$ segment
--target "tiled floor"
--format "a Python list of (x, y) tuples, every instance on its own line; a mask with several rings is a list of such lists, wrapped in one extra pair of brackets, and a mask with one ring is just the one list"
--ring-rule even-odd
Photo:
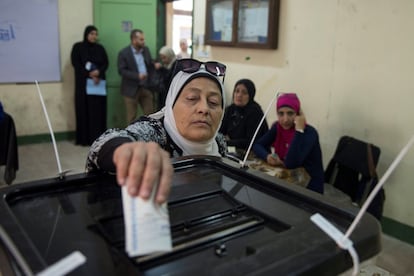
[[(13, 183), (14, 184), (46, 178), (55, 177), (59, 175), (59, 169), (54, 149), (52, 143), (42, 143), (38, 144), (35, 144), (19, 146), (18, 150), (19, 160), (19, 169), (16, 174), (16, 178)], [(57, 142), (57, 151), (58, 153), (62, 171), (69, 170), (68, 174), (80, 173), (85, 171), (86, 158), (89, 148), (75, 145), (70, 141)], [(3, 180), (3, 176), (4, 166), (0, 170), (0, 186)]]
[[(414, 275), (414, 246), (403, 242), (387, 235), (383, 235), (382, 244), (382, 251), (375, 257), (365, 262), (361, 266), (360, 275), (374, 276), (385, 275)], [(17, 173), (17, 177), (13, 184), (57, 176), (59, 172), (53, 147), (51, 143), (42, 143), (44, 144), (25, 145), (19, 147), (19, 164), (20, 168)], [(57, 149), (59, 153), (62, 171), (69, 170), (68, 174), (84, 172), (85, 162), (89, 147), (84, 147), (76, 146), (70, 141), (58, 142)], [(0, 167), (0, 186), (6, 184), (2, 183), (4, 171), (4, 167)], [(341, 275), (350, 275), (349, 271)]]

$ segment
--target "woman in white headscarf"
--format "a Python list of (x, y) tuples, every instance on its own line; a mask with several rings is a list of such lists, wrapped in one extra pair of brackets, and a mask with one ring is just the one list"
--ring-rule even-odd
[(159, 50), (159, 56), (161, 63), (156, 63), (155, 67), (159, 78), (157, 87), (155, 88), (158, 93), (158, 104), (159, 108), (164, 107), (165, 103), (166, 96), (172, 79), (172, 74), (175, 67), (176, 57), (174, 50), (169, 47), (165, 46)]
[(218, 133), (224, 114), (225, 101), (223, 84), (219, 77), (225, 75), (225, 65), (215, 62), (202, 62), (187, 59), (176, 65), (178, 71), (172, 81), (167, 95), (165, 108), (156, 113), (142, 117), (123, 130), (115, 129), (108, 130), (97, 139), (91, 147), (87, 161), (87, 171), (100, 170), (111, 172), (116, 172), (119, 185), (126, 185), (130, 195), (139, 196), (145, 199), (149, 198), (154, 183), (160, 182), (155, 200), (160, 203), (166, 201), (173, 172), (170, 157), (174, 157), (200, 154), (207, 155), (224, 156), (226, 152), (226, 145), (223, 135)]
[(176, 59), (176, 54), (175, 56), (174, 50), (169, 47), (165, 46), (163, 46), (159, 51), (159, 56), (163, 67), (169, 70), (173, 69), (173, 65)]

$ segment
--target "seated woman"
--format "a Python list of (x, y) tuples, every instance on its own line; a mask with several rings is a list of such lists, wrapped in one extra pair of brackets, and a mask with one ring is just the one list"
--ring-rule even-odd
[[(278, 166), (283, 166), (289, 169), (304, 167), (311, 178), (307, 188), (316, 192), (323, 193), (324, 181), (324, 173), (322, 161), (322, 155), (317, 130), (313, 127), (306, 123), (305, 116), (300, 107), (300, 102), (296, 94), (292, 93), (287, 93), (279, 95), (276, 106), (278, 121), (273, 124), (270, 130), (253, 145), (253, 150), (256, 155), (271, 165)], [(273, 146), (275, 153), (271, 153), (270, 147)]]
[(155, 200), (159, 203), (165, 202), (168, 196), (173, 170), (170, 158), (194, 154), (201, 154), (221, 156), (225, 156), (226, 146), (224, 138), (218, 131), (224, 114), (225, 98), (223, 97), (224, 89), (219, 76), (224, 77), (226, 66), (217, 62), (202, 62), (186, 59), (181, 62), (179, 69), (172, 81), (167, 95), (165, 107), (158, 112), (139, 119), (123, 130), (113, 129), (108, 130), (97, 139), (91, 147), (87, 160), (87, 171), (100, 170), (116, 173), (118, 185), (126, 185), (130, 195), (149, 199), (154, 183), (159, 183)]
[[(226, 108), (224, 118), (219, 132), (226, 136), (227, 146), (234, 146), (240, 150), (247, 150), (253, 136), (264, 114), (259, 104), (253, 100), (256, 92), (254, 83), (248, 79), (241, 79), (235, 83), (233, 94), (233, 103)], [(256, 135), (256, 139), (265, 134), (268, 130), (268, 125), (265, 119)]]

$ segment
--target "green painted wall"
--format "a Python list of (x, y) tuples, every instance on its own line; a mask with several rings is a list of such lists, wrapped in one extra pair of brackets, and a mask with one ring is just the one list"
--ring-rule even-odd
[(114, 0), (110, 1), (106, 0), (94, 0), (94, 24), (99, 28), (99, 39), (107, 51), (109, 58), (109, 66), (107, 74), (107, 124), (108, 128), (115, 127), (126, 127), (124, 102), (120, 92), (120, 77), (117, 70), (117, 59), (118, 53), (121, 49), (130, 44), (130, 30), (137, 28), (143, 30), (145, 35), (146, 44), (150, 50), (153, 59), (157, 58), (158, 49), (165, 43), (165, 4), (160, 0)]

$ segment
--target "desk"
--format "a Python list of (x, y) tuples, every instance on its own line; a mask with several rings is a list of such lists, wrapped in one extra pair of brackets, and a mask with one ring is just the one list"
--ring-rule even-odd
[[(306, 188), (310, 181), (311, 177), (303, 167), (295, 168), (297, 169), (287, 169), (282, 167), (278, 167), (270, 165), (263, 160), (255, 156), (255, 155), (251, 150), (248, 157), (247, 156), (246, 165), (250, 168), (263, 172), (269, 175), (285, 181), (288, 183), (297, 185)], [(243, 150), (232, 147), (228, 147), (228, 152), (227, 157), (237, 162), (236, 160), (243, 160), (245, 156), (246, 152)]]
[[(302, 167), (295, 169), (288, 169), (280, 167), (271, 166), (266, 162), (258, 158), (252, 153), (250, 153), (247, 159), (246, 164), (251, 168), (265, 173), (276, 178), (282, 179), (288, 183), (300, 186), (306, 188), (311, 178), (307, 171)], [(324, 186), (324, 196), (333, 200), (336, 202), (352, 203), (351, 198), (340, 190), (336, 188), (331, 184), (325, 183)], [(244, 157), (244, 152), (233, 152), (230, 156), (240, 159)]]
[[(288, 169), (280, 167), (275, 167), (268, 164), (264, 161), (256, 158), (247, 162), (249, 167), (280, 179), (284, 180), (288, 183), (298, 185), (302, 187), (306, 188), (311, 178), (307, 171), (302, 167), (295, 169)], [(324, 186), (324, 196), (338, 202), (350, 203), (352, 202), (351, 198), (340, 190), (336, 188), (331, 184), (325, 183)]]
[(272, 166), (260, 159), (254, 158), (253, 160), (249, 160), (247, 163), (250, 168), (260, 171), (277, 178), (282, 179), (291, 184), (299, 185), (300, 186), (306, 188), (311, 178), (304, 168), (300, 167), (295, 169), (287, 169), (285, 168)]
[(4, 118), (0, 122), (0, 166), (5, 165), (6, 166), (4, 175), (4, 179), (7, 184), (11, 184), (14, 179), (15, 179), (18, 168), (18, 154), (16, 132), (14, 122), (12, 117), (8, 114), (4, 112)]

